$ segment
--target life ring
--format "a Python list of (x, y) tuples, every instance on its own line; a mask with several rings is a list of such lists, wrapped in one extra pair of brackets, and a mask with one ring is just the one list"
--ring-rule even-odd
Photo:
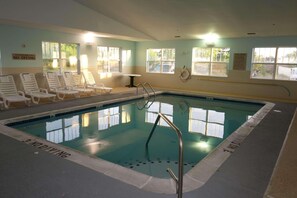
[(191, 74), (189, 70), (184, 66), (180, 74), (180, 79), (183, 81), (188, 81), (186, 80), (190, 79)]

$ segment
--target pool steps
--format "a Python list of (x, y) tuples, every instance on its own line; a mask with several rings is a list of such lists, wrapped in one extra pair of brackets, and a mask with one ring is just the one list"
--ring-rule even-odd
[(146, 148), (148, 148), (148, 144), (151, 138), (160, 119), (161, 118), (175, 131), (178, 137), (179, 141), (179, 151), (178, 172), (178, 178), (169, 167), (168, 169), (167, 167), (167, 171), (176, 184), (176, 193), (178, 194), (178, 198), (182, 198), (183, 184), (183, 147), (182, 134), (180, 130), (164, 115), (162, 113), (158, 113), (158, 115), (155, 122), (153, 127), (148, 138), (146, 142)]

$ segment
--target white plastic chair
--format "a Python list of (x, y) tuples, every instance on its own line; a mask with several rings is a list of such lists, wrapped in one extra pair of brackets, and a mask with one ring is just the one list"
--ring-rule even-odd
[(61, 100), (65, 100), (64, 99), (67, 95), (71, 95), (75, 97), (79, 97), (79, 92), (75, 90), (72, 90), (62, 86), (59, 79), (58, 75), (54, 72), (46, 72), (45, 74), (48, 85), (50, 91), (56, 93), (57, 97)]
[(5, 76), (0, 76), (0, 97), (2, 100), (4, 104), (5, 108), (9, 108), (11, 103), (23, 102), (28, 106), (30, 105), (31, 99), (26, 97), (25, 96), (24, 92), (20, 91), (17, 90), (14, 79), (12, 75), (3, 75)]
[(74, 75), (72, 72), (69, 72), (65, 71), (64, 73), (63, 71), (63, 76), (66, 87), (70, 89), (75, 90), (82, 94), (85, 94), (90, 95), (94, 90), (81, 85), (80, 81), (81, 79), (77, 73), (75, 78)]
[(21, 80), (24, 90), (25, 94), (30, 96), (33, 102), (33, 103), (37, 104), (39, 103), (41, 99), (49, 99), (53, 101), (55, 100), (56, 96), (55, 94), (50, 94), (47, 89), (43, 89), (38, 86), (35, 76), (33, 73), (20, 73), (20, 76)]
[(107, 87), (102, 83), (98, 84), (96, 84), (96, 83), (92, 73), (89, 71), (84, 71), (83, 74), (83, 76), (85, 80), (87, 87), (90, 88), (94, 89), (95, 92), (98, 91), (101, 93), (111, 93), (112, 89), (113, 88)]

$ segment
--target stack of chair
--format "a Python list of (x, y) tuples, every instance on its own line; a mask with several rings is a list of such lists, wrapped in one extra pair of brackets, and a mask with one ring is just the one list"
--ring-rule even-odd
[(97, 85), (94, 78), (91, 72), (89, 71), (84, 71), (83, 74), (84, 79), (87, 87), (93, 89), (94, 89), (95, 92), (99, 91), (101, 93), (111, 93), (112, 89), (113, 88), (107, 87), (102, 83), (98, 84)]
[(54, 93), (56, 93), (57, 97), (61, 100), (65, 100), (63, 99), (67, 96), (70, 96), (79, 97), (79, 92), (75, 90), (73, 90), (69, 88), (65, 87), (62, 86), (58, 76), (57, 73), (53, 72), (47, 72), (45, 73), (48, 86), (50, 91)]
[(81, 81), (81, 77), (79, 80), (79, 74), (74, 75), (72, 72), (65, 71), (64, 73), (63, 71), (63, 76), (66, 87), (69, 89), (78, 91), (80, 94), (87, 95), (91, 95), (93, 91), (93, 89), (90, 89), (85, 86), (81, 84), (80, 79)]

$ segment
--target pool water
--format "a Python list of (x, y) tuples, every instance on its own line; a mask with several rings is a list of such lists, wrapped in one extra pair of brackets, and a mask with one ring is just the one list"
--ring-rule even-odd
[(173, 129), (168, 126), (166, 122), (161, 119), (156, 128), (147, 148), (145, 144), (159, 112), (161, 112), (179, 128), (182, 133), (184, 150), (184, 174), (194, 167), (198, 162), (206, 156), (214, 149), (225, 139), (261, 108), (264, 104), (261, 104), (204, 98), (165, 94), (167, 95), (159, 95), (149, 100), (142, 99), (129, 101), (87, 110), (66, 113), (52, 117), (12, 124), (11, 127), (58, 144), (80, 151), (89, 155), (94, 156), (145, 174), (160, 178), (171, 178), (165, 169), (170, 168), (176, 173), (178, 168), (178, 139)]

